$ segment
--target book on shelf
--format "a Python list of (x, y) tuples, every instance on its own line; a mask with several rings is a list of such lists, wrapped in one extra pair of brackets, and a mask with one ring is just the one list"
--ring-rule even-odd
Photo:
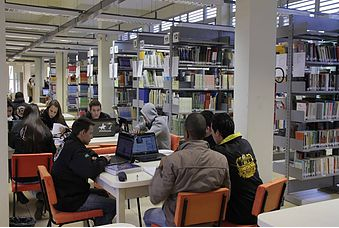
[(234, 90), (234, 75), (232, 71), (232, 73), (228, 72), (226, 73), (222, 73), (221, 76), (221, 88), (224, 89), (230, 90)]
[(111, 165), (107, 165), (105, 168), (105, 172), (109, 173), (113, 175), (117, 175), (119, 172), (123, 172), (128, 173), (138, 172), (142, 171), (142, 168), (140, 166), (133, 163), (122, 163), (124, 164)]
[(164, 93), (160, 90), (151, 90), (149, 94), (149, 102), (152, 103), (157, 106), (163, 106), (165, 102), (166, 98), (166, 94)]
[(319, 150), (329, 147), (338, 146), (339, 144), (339, 129), (328, 129), (326, 130), (314, 130), (296, 131), (295, 134), (295, 139), (300, 140), (303, 142), (303, 149), (310, 149), (319, 148)]
[(320, 69), (316, 67), (311, 67), (311, 71), (306, 73), (306, 90), (309, 91), (335, 91), (339, 88), (338, 87), (337, 83), (339, 78), (337, 73), (329, 70), (327, 69)]
[(328, 120), (335, 119), (339, 119), (339, 101), (325, 100), (321, 101), (317, 101), (315, 102), (303, 101), (297, 102), (296, 106), (296, 110), (299, 111), (303, 111), (304, 113), (304, 119), (307, 120), (325, 120), (330, 119)]
[(296, 159), (294, 162), (294, 167), (300, 169), (301, 169), (303, 178), (320, 176), (324, 176), (333, 175), (339, 172), (339, 156), (333, 155), (335, 156), (325, 156), (316, 158)]
[(321, 62), (339, 62), (339, 48), (338, 44), (331, 42), (318, 42), (318, 43), (307, 41), (301, 41), (299, 40), (294, 42), (293, 47), (294, 45), (294, 51), (297, 52), (305, 52), (306, 54), (306, 61)]

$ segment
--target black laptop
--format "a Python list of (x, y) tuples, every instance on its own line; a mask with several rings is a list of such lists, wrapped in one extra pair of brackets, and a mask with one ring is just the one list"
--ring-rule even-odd
[(156, 141), (156, 137), (154, 133), (144, 133), (146, 134), (138, 135), (134, 136), (133, 154), (133, 158), (138, 161), (143, 162), (154, 161), (161, 160), (161, 158), (166, 156), (158, 152), (158, 149)]
[(109, 118), (111, 119), (105, 119), (93, 120), (94, 124), (93, 135), (93, 137), (112, 137), (115, 135), (117, 128), (117, 124), (115, 119), (113, 118)]
[(114, 156), (111, 156), (110, 163), (111, 164), (120, 164), (124, 163), (131, 162), (132, 158), (132, 153), (134, 141), (134, 137), (132, 135), (125, 133), (121, 132), (123, 133), (119, 133), (117, 145), (116, 152)]

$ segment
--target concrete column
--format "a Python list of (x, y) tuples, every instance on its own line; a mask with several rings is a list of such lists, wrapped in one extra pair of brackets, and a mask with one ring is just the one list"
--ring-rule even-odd
[(44, 65), (43, 58), (36, 58), (34, 61), (34, 71), (35, 77), (34, 81), (35, 83), (33, 100), (35, 103), (40, 102), (40, 98), (41, 90), (43, 86), (43, 80), (45, 77), (45, 75), (43, 69)]
[[(7, 125), (7, 108), (2, 108), (0, 115), (0, 128), (2, 129), (0, 132), (0, 137), (3, 143), (0, 144), (0, 149), (3, 153), (0, 153), (0, 185), (2, 186), (0, 189), (0, 199), (2, 203), (0, 205), (0, 227), (9, 227), (9, 200), (8, 177), (8, 145), (4, 142), (8, 142)], [(0, 75), (2, 75), (2, 79), (0, 85), (0, 97), (3, 99), (0, 99), (0, 107), (7, 107), (5, 97), (7, 96), (9, 81), (8, 70), (8, 66), (6, 63), (6, 58), (5, 35), (5, 5), (4, 1), (0, 1)]]
[(231, 20), (231, 4), (227, 3), (222, 4), (224, 5), (218, 5), (217, 7), (217, 11), (216, 24), (219, 25), (231, 25), (232, 21)]
[(236, 22), (235, 43), (235, 79), (234, 118), (237, 131), (241, 132), (244, 138), (248, 139), (252, 146), (256, 155), (258, 161), (259, 171), (263, 181), (269, 181), (272, 177), (273, 129), (274, 101), (275, 48), (276, 38), (276, 17), (277, 5), (276, 1), (266, 0), (237, 0)]
[(56, 72), (57, 82), (56, 87), (57, 85), (56, 92), (56, 97), (60, 104), (63, 112), (66, 110), (65, 106), (66, 108), (67, 90), (67, 83), (65, 71), (66, 67), (65, 60), (65, 53), (61, 52), (57, 52), (56, 55)]
[(24, 71), (23, 74), (24, 72), (23, 79), (23, 88), (22, 90), (24, 94), (25, 100), (28, 103), (29, 100), (27, 88), (27, 84), (31, 76), (31, 63), (24, 63), (23, 66)]
[(112, 108), (113, 104), (113, 84), (112, 79), (109, 78), (109, 74), (110, 52), (110, 48), (112, 44), (113, 39), (117, 40), (117, 36), (107, 36), (99, 33), (98, 38), (98, 98), (102, 105), (102, 111), (106, 113), (112, 114), (113, 112)]

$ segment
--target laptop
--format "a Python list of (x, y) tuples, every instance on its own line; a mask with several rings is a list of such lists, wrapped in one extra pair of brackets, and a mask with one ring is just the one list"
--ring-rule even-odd
[(94, 122), (93, 137), (112, 137), (115, 135), (117, 128), (116, 120), (113, 118), (109, 118), (111, 119), (107, 119), (91, 120)]
[(133, 158), (138, 161), (143, 162), (154, 161), (161, 160), (161, 158), (166, 156), (158, 152), (158, 149), (156, 141), (156, 137), (154, 133), (144, 133), (146, 134), (138, 135), (134, 136), (133, 154)]
[(114, 156), (111, 156), (110, 163), (110, 164), (114, 165), (115, 164), (120, 164), (130, 162), (132, 159), (132, 152), (134, 141), (134, 136), (131, 135), (126, 133), (120, 132), (122, 133), (119, 133), (117, 145), (116, 152)]

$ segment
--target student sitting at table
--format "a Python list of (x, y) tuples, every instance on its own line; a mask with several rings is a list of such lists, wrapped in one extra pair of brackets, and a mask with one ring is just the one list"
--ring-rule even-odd
[(89, 110), (86, 114), (86, 117), (92, 120), (103, 119), (107, 119), (111, 118), (110, 115), (101, 111), (101, 104), (98, 100), (94, 99), (89, 103)]
[(85, 211), (95, 209), (103, 209), (104, 215), (95, 219), (94, 222), (96, 226), (113, 223), (111, 222), (116, 213), (116, 204), (115, 200), (109, 197), (106, 191), (103, 190), (90, 188), (90, 184), (88, 182), (88, 178), (95, 180), (98, 175), (103, 172), (110, 158), (109, 156), (105, 157), (100, 157), (93, 151), (85, 147), (88, 145), (93, 137), (93, 129), (94, 123), (86, 117), (81, 117), (73, 122), (71, 134), (58, 149), (52, 169), (52, 176), (54, 181), (58, 203), (55, 206), (57, 210), (68, 212)]
[(42, 120), (51, 131), (53, 128), (53, 124), (55, 123), (59, 123), (65, 126), (65, 131), (68, 127), (62, 114), (61, 106), (57, 100), (53, 100), (51, 101), (50, 101), (46, 108), (41, 115), (41, 118)]
[(206, 123), (206, 134), (204, 140), (208, 142), (210, 148), (213, 150), (216, 144), (213, 138), (212, 133), (212, 122), (214, 115), (212, 111), (208, 110), (205, 110), (200, 113), (204, 116)]
[(234, 133), (235, 126), (231, 117), (225, 113), (215, 114), (212, 124), (212, 134), (214, 139), (217, 144), (214, 149), (224, 155), (228, 161), (231, 180), (232, 189), (229, 202), (227, 208), (227, 220), (232, 223), (239, 224), (257, 224), (257, 218), (251, 213), (257, 188), (262, 182), (259, 175), (257, 163), (254, 153), (251, 146), (247, 140), (242, 138), (241, 133)]
[(205, 136), (206, 124), (204, 117), (198, 113), (191, 113), (185, 121), (185, 141), (176, 152), (162, 159), (159, 166), (156, 170), (149, 187), (149, 191), (150, 199), (153, 204), (158, 204), (164, 200), (163, 208), (153, 208), (146, 211), (144, 215), (144, 221), (147, 226), (154, 224), (162, 226), (175, 226), (174, 221), (174, 215), (176, 204), (177, 194), (180, 192), (206, 192), (215, 190), (221, 187), (225, 187), (230, 188), (230, 180), (227, 159), (222, 155), (217, 152), (210, 149), (207, 142), (203, 140)]
[[(47, 127), (41, 120), (39, 114), (39, 110), (37, 105), (32, 104), (27, 106), (24, 111), (22, 121), (14, 126), (10, 134), (9, 142), (9, 146), (15, 149), (14, 155), (15, 154), (46, 153), (56, 153), (56, 148), (54, 144), (53, 137), (50, 131)], [(40, 191), (36, 195), (38, 200), (36, 204), (35, 219), (41, 219), (43, 210), (43, 197)], [(19, 201), (23, 204), (29, 203), (26, 197), (22, 192), (18, 192), (17, 196)], [(21, 183), (38, 181), (38, 178), (33, 178), (28, 177), (16, 180)]]
[(143, 117), (144, 122), (139, 123), (135, 128), (133, 132), (138, 134), (139, 133), (143, 131), (150, 132), (154, 132), (156, 136), (157, 144), (159, 149), (169, 149), (171, 148), (170, 139), (170, 132), (167, 123), (167, 116), (160, 116), (158, 115), (156, 107), (152, 103), (148, 103), (143, 106), (143, 107), (140, 112)]

